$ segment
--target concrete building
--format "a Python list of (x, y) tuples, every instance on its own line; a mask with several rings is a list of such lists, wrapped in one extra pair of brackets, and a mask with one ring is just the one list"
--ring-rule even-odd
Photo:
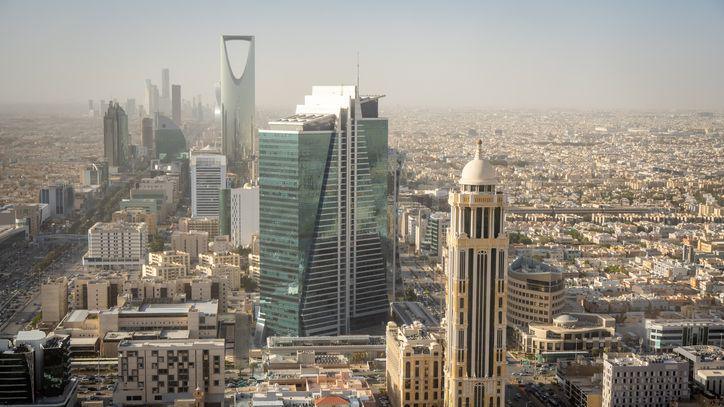
[(169, 406), (182, 399), (194, 399), (198, 388), (203, 394), (201, 405), (211, 407), (224, 405), (224, 339), (181, 339), (172, 340), (122, 341), (118, 347), (119, 360), (118, 383), (113, 395), (114, 403), (126, 406), (137, 406), (156, 405)]
[(74, 281), (73, 296), (73, 305), (75, 309), (99, 310), (108, 309), (117, 305), (118, 294), (121, 294), (125, 278), (120, 276), (109, 276), (105, 275), (95, 279), (87, 278), (78, 278)]
[(103, 190), (109, 185), (109, 175), (108, 162), (104, 161), (99, 161), (86, 165), (81, 171), (81, 184), (84, 186), (100, 186)]
[(502, 191), (498, 190), (497, 174), (489, 161), (483, 159), (482, 143), (479, 139), (474, 159), (467, 163), (462, 171), (458, 191), (450, 191), (448, 201), (451, 207), (450, 225), (447, 238), (448, 248), (446, 310), (447, 330), (445, 368), (445, 405), (449, 407), (463, 406), (490, 407), (505, 405), (505, 382), (507, 269), (506, 253), (508, 246), (508, 238), (504, 228), (505, 200)]
[(152, 212), (148, 212), (145, 208), (131, 208), (122, 209), (113, 213), (111, 218), (112, 222), (142, 223), (146, 224), (150, 236), (156, 235), (157, 231), (157, 225), (158, 221), (157, 214)]
[(207, 232), (209, 241), (210, 242), (218, 236), (219, 226), (219, 218), (188, 218), (184, 217), (179, 219), (178, 224), (178, 230), (182, 232), (198, 231)]
[(75, 197), (74, 188), (71, 184), (64, 182), (59, 182), (54, 185), (47, 186), (40, 189), (39, 202), (48, 205), (50, 217), (55, 218), (65, 218), (71, 216), (74, 212), (74, 203)]
[(580, 361), (563, 361), (559, 363), (556, 368), (556, 380), (564, 394), (572, 406), (577, 407), (601, 407), (602, 403), (602, 382), (603, 365), (600, 359), (596, 359), (588, 361), (584, 360)]
[(172, 250), (177, 251), (181, 251), (189, 254), (191, 259), (195, 263), (198, 259), (199, 254), (207, 252), (208, 248), (208, 241), (209, 237), (207, 232), (193, 230), (188, 232), (176, 231), (171, 234), (171, 242)]
[(172, 85), (171, 106), (171, 112), (172, 120), (179, 126), (181, 126), (181, 85), (174, 84)]
[(246, 247), (251, 245), (252, 235), (259, 233), (259, 187), (247, 184), (240, 188), (234, 188), (230, 189), (230, 235), (232, 244), (236, 247)]
[(148, 263), (143, 266), (142, 277), (159, 277), (165, 280), (172, 280), (188, 276), (190, 272), (190, 256), (187, 252), (171, 250), (173, 251), (153, 252), (148, 254)]
[(153, 124), (153, 119), (149, 117), (144, 117), (141, 121), (141, 138), (142, 146), (148, 150), (151, 157), (156, 157), (154, 147), (155, 146)]
[(648, 407), (669, 406), (676, 401), (688, 399), (690, 395), (689, 390), (688, 362), (676, 356), (670, 354), (654, 355), (640, 355), (628, 353), (619, 354), (613, 353), (604, 355), (602, 402), (602, 407)]
[(678, 347), (673, 349), (673, 353), (676, 354), (689, 361), (690, 372), (689, 375), (690, 380), (696, 381), (696, 375), (699, 370), (724, 370), (724, 349), (717, 346), (705, 345), (695, 345), (693, 346)]
[(618, 349), (621, 339), (615, 335), (615, 319), (607, 315), (577, 313), (575, 314), (562, 314), (554, 318), (552, 323), (530, 323), (526, 331), (521, 333), (521, 346), (524, 352), (538, 354), (547, 359), (570, 358), (577, 354), (586, 354), (599, 355), (604, 352), (614, 351)]
[(400, 326), (390, 321), (387, 325), (386, 344), (386, 380), (387, 392), (392, 406), (399, 407), (416, 405), (420, 407), (439, 407), (443, 405), (443, 397), (444, 375), (443, 371), (444, 355), (441, 339), (428, 331), (425, 326), (418, 322), (411, 325)]
[[(255, 36), (221, 35), (220, 52), (221, 79), (220, 83), (221, 97), (222, 141), (223, 152), (230, 167), (240, 169), (244, 174), (244, 180), (251, 180), (251, 161), (254, 154), (255, 112)], [(239, 60), (232, 59), (229, 55), (242, 55)], [(235, 47), (239, 52), (229, 51), (229, 47)]]
[(450, 218), (449, 213), (443, 212), (435, 212), (428, 217), (426, 230), (425, 233), (425, 250), (427, 254), (435, 259), (439, 262), (442, 261), (444, 249), (446, 245), (446, 238), (447, 230), (450, 225)]
[(83, 265), (88, 266), (106, 268), (122, 267), (138, 269), (144, 264), (147, 251), (148, 230), (145, 223), (113, 222), (109, 223), (97, 222), (88, 231), (88, 250), (83, 259)]
[(190, 169), (191, 173), (191, 191), (192, 217), (219, 217), (219, 199), (220, 191), (226, 187), (226, 176), (227, 166), (226, 157), (222, 155), (209, 150), (191, 151)]
[(378, 116), (379, 96), (360, 96), (356, 86), (315, 86), (303, 105), (298, 105), (295, 115), (270, 122), (269, 129), (260, 131), (259, 135), (261, 314), (266, 327), (276, 335), (339, 335), (384, 322), (388, 308), (386, 261), (382, 245), (386, 239), (387, 205), (387, 119)]
[(645, 345), (648, 350), (656, 352), (667, 352), (672, 350), (677, 347), (695, 345), (713, 345), (721, 347), (724, 346), (724, 320), (718, 319), (646, 319), (645, 324), (646, 337), (645, 338)]
[(551, 324), (555, 316), (561, 313), (565, 305), (565, 285), (562, 271), (545, 263), (526, 257), (519, 257), (510, 265), (508, 275), (508, 313), (507, 318), (508, 326), (514, 329), (525, 331), (529, 323), (536, 323)]
[(64, 276), (53, 281), (42, 284), (40, 293), (41, 301), (42, 322), (51, 324), (60, 322), (64, 318), (68, 311), (69, 292), (68, 291), (68, 280)]

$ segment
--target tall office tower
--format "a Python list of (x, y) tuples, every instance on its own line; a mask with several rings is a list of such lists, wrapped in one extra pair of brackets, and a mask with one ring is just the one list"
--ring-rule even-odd
[(163, 70), (162, 68), (162, 88), (161, 97), (167, 100), (170, 96), (170, 79), (169, 70), (168, 68), (164, 68)]
[(130, 139), (128, 131), (128, 120), (125, 111), (116, 103), (112, 103), (108, 108), (104, 118), (104, 155), (110, 167), (124, 167), (128, 164), (128, 160), (130, 156)]
[(381, 242), (386, 237), (387, 161), (387, 119), (378, 117), (378, 96), (361, 97), (355, 86), (315, 86), (311, 95), (305, 96), (305, 104), (297, 106), (295, 115), (269, 123), (270, 129), (259, 132), (261, 304), (266, 327), (274, 334), (300, 336), (345, 334), (385, 319), (388, 308), (386, 269)]
[(100, 114), (105, 114), (106, 110), (107, 112), (108, 105), (105, 100), (100, 100), (99, 106), (99, 110)]
[(181, 86), (174, 84), (172, 87), (172, 120), (179, 126), (181, 126)]
[(246, 172), (245, 180), (250, 180), (249, 171), (254, 154), (255, 100), (255, 61), (254, 36), (222, 35), (220, 47), (221, 55), (221, 107), (222, 129), (222, 151), (225, 156), (230, 167), (238, 171)]
[(226, 157), (211, 150), (203, 149), (191, 152), (190, 168), (192, 208), (192, 217), (218, 217), (219, 213), (219, 194), (221, 189), (226, 188), (226, 174), (227, 162)]
[(482, 143), (478, 140), (478, 149), (474, 159), (466, 164), (462, 172), (459, 190), (450, 192), (448, 201), (451, 207), (451, 222), (447, 238), (449, 254), (446, 294), (446, 365), (445, 406), (450, 407), (466, 406), (489, 407), (505, 405), (505, 391), (504, 386), (506, 342), (506, 251), (509, 239), (504, 231), (504, 214), (505, 206), (503, 192), (497, 190), (497, 176), (490, 162), (482, 159)]
[(55, 280), (44, 283), (41, 287), (41, 299), (42, 321), (49, 323), (58, 323), (63, 319), (68, 311), (68, 282), (67, 278), (63, 277)]
[(150, 154), (150, 153), (155, 151), (154, 146), (154, 140), (153, 119), (148, 117), (144, 117), (141, 121), (142, 146), (147, 148), (151, 157), (155, 157), (155, 154)]
[(88, 113), (89, 117), (95, 117), (94, 103), (92, 99), (88, 101)]
[(125, 109), (127, 116), (131, 117), (135, 117), (137, 115), (137, 111), (135, 99), (131, 98), (128, 98), (125, 105)]
[(147, 114), (153, 118), (154, 114), (160, 112), (159, 101), (159, 96), (158, 87), (151, 83), (150, 79), (146, 79), (146, 90), (145, 94), (146, 100), (146, 105), (148, 109)]

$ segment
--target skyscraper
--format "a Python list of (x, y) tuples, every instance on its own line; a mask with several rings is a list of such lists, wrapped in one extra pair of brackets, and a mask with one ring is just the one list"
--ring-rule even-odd
[(104, 117), (104, 155), (110, 166), (115, 167), (123, 167), (127, 165), (130, 154), (130, 139), (128, 131), (128, 120), (125, 111), (116, 103), (111, 103)]
[(179, 126), (181, 126), (181, 86), (174, 84), (172, 87), (172, 120)]
[(167, 100), (170, 96), (170, 79), (169, 70), (168, 68), (164, 68), (163, 70), (162, 68), (162, 88), (161, 97)]
[(445, 405), (449, 407), (467, 406), (490, 407), (505, 405), (506, 307), (506, 286), (507, 270), (506, 251), (509, 239), (504, 231), (504, 213), (505, 205), (503, 192), (496, 190), (497, 176), (490, 162), (482, 159), (482, 142), (478, 141), (478, 148), (474, 159), (466, 164), (462, 172), (459, 190), (450, 192), (448, 201), (451, 207), (451, 218), (447, 241), (449, 253), (447, 268), (446, 312), (447, 330), (446, 366)]
[(156, 112), (157, 114), (160, 110), (159, 105), (159, 94), (157, 86), (151, 83), (150, 79), (146, 79), (146, 92), (145, 90), (146, 103), (147, 109), (148, 107), (147, 115), (153, 117)]
[(261, 301), (262, 314), (266, 327), (273, 333), (284, 335), (329, 335), (343, 334), (385, 318), (388, 306), (385, 261), (383, 257), (381, 243), (386, 234), (387, 119), (378, 117), (378, 96), (361, 97), (354, 86), (315, 86), (311, 95), (305, 96), (305, 104), (297, 106), (295, 115), (269, 123), (270, 129), (259, 132)]
[(204, 149), (202, 150), (192, 151), (190, 163), (191, 179), (192, 217), (219, 217), (219, 200), (220, 190), (226, 187), (226, 172), (227, 164), (226, 157), (212, 150)]
[(253, 144), (255, 120), (255, 63), (254, 36), (222, 35), (220, 47), (221, 65), (221, 91), (222, 139), (222, 152), (226, 156), (229, 166), (246, 173), (247, 181), (254, 149)]

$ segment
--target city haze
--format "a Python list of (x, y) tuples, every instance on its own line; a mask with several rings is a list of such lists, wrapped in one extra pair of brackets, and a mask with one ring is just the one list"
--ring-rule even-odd
[(465, 2), (368, 2), (363, 5), (339, 2), (216, 2), (212, 3), (144, 2), (102, 3), (86, 1), (34, 4), (16, 1), (0, 2), (0, 90), (0, 105), (25, 104), (85, 103), (89, 99), (143, 100), (144, 79), (159, 81), (161, 68), (169, 67), (172, 83), (183, 83), (185, 98), (201, 94), (205, 104), (213, 101), (213, 86), (219, 76), (219, 38), (221, 34), (252, 34), (257, 38), (257, 105), (263, 107), (289, 106), (301, 102), (299, 97), (313, 84), (354, 83), (359, 52), (361, 88), (370, 93), (385, 91), (390, 105), (440, 107), (622, 109), (724, 109), (724, 25), (724, 3), (717, 1), (677, 2), (659, 1), (587, 3), (569, 2), (518, 2), (514, 5)]

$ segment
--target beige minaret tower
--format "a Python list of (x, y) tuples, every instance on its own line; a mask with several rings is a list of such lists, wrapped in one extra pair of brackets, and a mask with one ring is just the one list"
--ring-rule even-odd
[(458, 191), (450, 191), (451, 221), (447, 238), (449, 259), (447, 267), (446, 301), (445, 402), (446, 407), (499, 407), (505, 405), (505, 401), (506, 305), (507, 260), (508, 236), (504, 229), (505, 202), (503, 193), (497, 190), (497, 175), (491, 164), (482, 158), (482, 142), (478, 140), (475, 158), (466, 164), (462, 172)]

